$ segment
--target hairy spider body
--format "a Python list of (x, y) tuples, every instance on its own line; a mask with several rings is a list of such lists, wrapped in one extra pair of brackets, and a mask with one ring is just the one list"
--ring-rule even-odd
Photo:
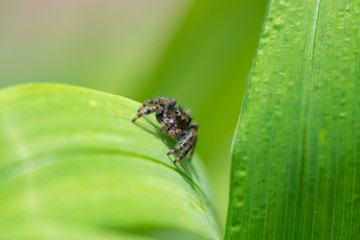
[[(182, 159), (191, 151), (189, 159), (190, 160), (193, 154), (195, 147), (197, 139), (197, 135), (198, 125), (196, 122), (191, 123), (192, 119), (188, 113), (184, 109), (179, 106), (175, 107), (177, 100), (163, 97), (159, 97), (157, 98), (145, 101), (143, 105), (139, 108), (138, 113), (132, 120), (133, 123), (139, 118), (144, 115), (156, 112), (156, 116), (157, 120), (162, 126), (160, 131), (167, 130), (168, 135), (178, 140), (178, 145), (167, 153), (167, 155), (173, 154), (181, 150), (183, 150), (181, 154), (174, 160), (174, 164)], [(151, 107), (144, 109), (148, 106), (152, 106)]]

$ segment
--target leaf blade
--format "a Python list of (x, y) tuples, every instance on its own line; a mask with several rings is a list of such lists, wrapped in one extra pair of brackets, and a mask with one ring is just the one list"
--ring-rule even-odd
[(87, 89), (55, 84), (30, 84), (2, 90), (0, 94), (1, 115), (0, 154), (0, 191), (1, 211), (0, 222), (22, 219), (26, 224), (27, 219), (38, 220), (68, 221), (76, 223), (84, 223), (95, 228), (137, 229), (148, 228), (167, 228), (180, 229), (214, 239), (219, 239), (217, 223), (214, 219), (211, 205), (205, 193), (207, 185), (199, 158), (197, 156), (190, 165), (183, 161), (177, 168), (166, 155), (169, 148), (168, 138), (163, 134), (159, 133), (158, 126), (153, 116), (142, 118), (134, 124), (130, 122), (140, 104), (124, 98)]
[(231, 198), (229, 206), (226, 239), (308, 239), (357, 238), (360, 225), (359, 213), (360, 207), (355, 195), (360, 189), (357, 179), (359, 175), (360, 160), (356, 153), (359, 148), (359, 98), (356, 93), (359, 89), (359, 20), (358, 13), (360, 6), (356, 1), (341, 2), (320, 0), (303, 2), (293, 1), (271, 1), (268, 14), (258, 46), (257, 55), (248, 79), (246, 93), (233, 147)]

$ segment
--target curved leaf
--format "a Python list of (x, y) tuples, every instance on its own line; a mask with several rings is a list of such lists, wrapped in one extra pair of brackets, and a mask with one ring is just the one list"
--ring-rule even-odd
[(248, 79), (244, 102), (234, 141), (233, 151), (231, 192), (227, 226), (226, 239), (360, 239), (360, 233), (360, 156), (360, 32), (360, 1), (322, 1), (272, 0), (258, 46), (257, 55)]
[[(146, 239), (153, 236), (160, 239), (161, 229), (173, 236), (181, 232), (189, 233), (192, 238), (196, 236), (209, 239), (219, 239), (219, 231), (208, 197), (208, 190), (202, 164), (199, 158), (195, 156), (190, 165), (186, 159), (175, 166), (165, 153), (175, 144), (165, 134), (160, 132), (158, 124), (153, 116), (142, 117), (134, 125), (131, 120), (140, 104), (125, 98), (87, 89), (64, 85), (44, 84), (31, 84), (0, 90), (0, 230), (3, 236), (11, 236), (16, 239), (57, 237), (82, 236), (74, 239), (89, 239), (89, 231), (100, 236), (105, 233), (101, 239), (111, 239), (115, 236), (131, 239)], [(12, 231), (21, 227), (23, 231)]]

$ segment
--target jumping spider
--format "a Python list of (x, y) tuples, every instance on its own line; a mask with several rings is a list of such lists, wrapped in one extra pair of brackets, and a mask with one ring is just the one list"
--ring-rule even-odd
[[(145, 101), (142, 106), (138, 110), (138, 114), (131, 120), (134, 122), (143, 115), (152, 113), (156, 112), (156, 116), (157, 120), (162, 126), (160, 131), (166, 130), (168, 131), (168, 135), (178, 140), (178, 145), (166, 154), (168, 155), (173, 154), (183, 149), (183, 152), (174, 160), (174, 164), (182, 159), (191, 151), (189, 159), (190, 160), (193, 154), (195, 147), (197, 139), (197, 135), (198, 125), (196, 122), (190, 123), (192, 120), (188, 113), (180, 107), (175, 107), (177, 100), (164, 97), (159, 97), (154, 99)], [(154, 105), (149, 108), (145, 109), (144, 108), (150, 105)]]

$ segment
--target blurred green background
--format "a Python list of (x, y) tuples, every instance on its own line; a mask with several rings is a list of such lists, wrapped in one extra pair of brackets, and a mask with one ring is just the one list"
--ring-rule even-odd
[(240, 110), (247, 76), (253, 60), (266, 6), (266, 0), (231, 0), (227, 1), (197, 0), (170, 1), (166, 0), (114, 0), (100, 1), (78, 0), (74, 1), (20, 0), (0, 1), (0, 87), (27, 82), (55, 82), (77, 85), (121, 95), (142, 102), (149, 98), (160, 96), (176, 97), (179, 103), (191, 109), (192, 114), (200, 125), (200, 134), (197, 146), (197, 152), (207, 164), (210, 178), (214, 189), (215, 204), (224, 225), (227, 208), (230, 166), (230, 151), (232, 138)]

